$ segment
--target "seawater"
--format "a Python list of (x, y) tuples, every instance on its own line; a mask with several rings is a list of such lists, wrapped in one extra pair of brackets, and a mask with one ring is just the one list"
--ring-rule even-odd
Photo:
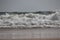
[[(57, 13), (46, 15), (44, 13), (43, 14), (37, 13), (34, 14), (34, 13), (26, 13), (24, 14), (23, 12), (22, 14), (18, 14), (16, 13), (14, 14), (14, 13), (11, 13), (11, 14), (7, 12), (5, 13), (3, 12), (3, 14), (0, 13), (0, 26), (21, 26), (21, 27), (28, 27), (29, 26), (29, 27), (37, 27), (37, 26), (41, 26), (42, 27), (46, 26), (46, 27), (57, 27), (58, 26), (59, 27), (60, 26), (60, 22), (58, 21), (59, 20), (58, 18), (60, 18), (57, 15), (60, 15)], [(43, 14), (44, 14), (44, 15)], [(55, 19), (54, 19), (55, 18)]]

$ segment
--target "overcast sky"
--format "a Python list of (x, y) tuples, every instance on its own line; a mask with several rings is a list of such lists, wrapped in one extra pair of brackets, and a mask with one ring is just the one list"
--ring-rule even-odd
[(20, 11), (18, 12), (23, 11), (40, 11), (43, 10), (41, 11), (52, 10), (59, 10), (60, 8), (60, 0), (0, 0), (0, 12), (7, 11)]

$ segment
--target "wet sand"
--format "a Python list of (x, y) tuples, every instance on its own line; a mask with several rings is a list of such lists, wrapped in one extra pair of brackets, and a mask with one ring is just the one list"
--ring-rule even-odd
[(55, 39), (59, 39), (60, 37), (60, 28), (33, 28), (31, 29), (0, 29), (0, 39), (15, 39), (19, 40), (20, 39), (24, 39), (29, 40), (27, 39), (36, 40), (42, 39), (41, 40), (47, 39), (45, 40), (52, 39), (50, 40)]

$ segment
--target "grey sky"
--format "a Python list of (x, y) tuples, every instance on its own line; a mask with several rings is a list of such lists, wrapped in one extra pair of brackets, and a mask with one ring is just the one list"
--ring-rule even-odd
[(44, 10), (42, 11), (51, 10), (57, 10), (55, 9), (59, 10), (60, 8), (60, 0), (0, 0), (0, 11), (39, 11)]

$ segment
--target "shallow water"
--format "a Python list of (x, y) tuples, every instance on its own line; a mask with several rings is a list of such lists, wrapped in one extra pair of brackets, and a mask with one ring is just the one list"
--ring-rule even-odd
[(35, 38), (44, 38), (42, 39), (46, 38), (44, 39), (49, 38), (60, 38), (60, 29), (52, 28), (36, 28), (34, 29), (0, 29), (0, 39), (28, 39), (32, 38), (30, 39)]

